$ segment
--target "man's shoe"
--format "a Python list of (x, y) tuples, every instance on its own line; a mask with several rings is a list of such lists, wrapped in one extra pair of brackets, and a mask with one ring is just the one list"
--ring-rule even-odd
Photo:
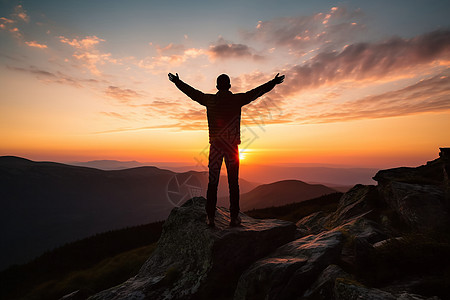
[(231, 217), (230, 226), (235, 227), (240, 225), (241, 223), (241, 218), (238, 216), (234, 217)]

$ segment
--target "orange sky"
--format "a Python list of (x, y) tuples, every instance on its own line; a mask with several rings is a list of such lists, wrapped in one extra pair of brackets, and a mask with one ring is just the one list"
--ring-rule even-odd
[[(321, 2), (315, 7), (298, 7), (291, 13), (281, 10), (254, 12), (246, 17), (236, 17), (236, 25), (225, 29), (215, 22), (200, 35), (197, 22), (185, 23), (185, 19), (172, 19), (173, 28), (164, 29), (148, 22), (144, 27), (127, 28), (123, 19), (122, 34), (97, 24), (109, 21), (110, 15), (99, 11), (92, 20), (80, 13), (79, 19), (58, 19), (57, 12), (25, 2), (2, 10), (0, 21), (0, 83), (0, 155), (16, 155), (35, 160), (68, 161), (83, 161), (101, 159), (134, 160), (145, 162), (178, 162), (192, 166), (208, 146), (208, 139), (205, 109), (182, 94), (167, 78), (167, 72), (178, 72), (182, 80), (205, 92), (215, 92), (215, 78), (222, 73), (230, 74), (233, 92), (243, 92), (267, 81), (279, 72), (286, 75), (286, 81), (273, 91), (243, 109), (242, 140), (243, 164), (314, 163), (368, 167), (385, 167), (420, 164), (437, 157), (438, 147), (450, 146), (450, 31), (445, 29), (449, 24), (437, 17), (433, 28), (416, 26), (409, 32), (398, 32), (374, 27), (370, 17), (377, 18), (376, 12), (352, 5), (331, 7)], [(162, 13), (170, 14), (165, 7), (160, 7)]]

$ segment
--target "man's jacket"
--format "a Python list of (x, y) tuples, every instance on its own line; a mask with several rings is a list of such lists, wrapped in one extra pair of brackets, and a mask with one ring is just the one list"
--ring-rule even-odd
[(276, 84), (272, 80), (260, 86), (245, 93), (240, 93), (234, 94), (230, 91), (219, 90), (216, 94), (206, 94), (194, 88), (180, 80), (176, 80), (175, 83), (178, 88), (189, 97), (207, 108), (207, 115), (209, 131), (209, 139), (210, 143), (219, 140), (231, 144), (240, 144), (240, 131), (241, 107), (253, 101), (259, 97), (273, 89)]

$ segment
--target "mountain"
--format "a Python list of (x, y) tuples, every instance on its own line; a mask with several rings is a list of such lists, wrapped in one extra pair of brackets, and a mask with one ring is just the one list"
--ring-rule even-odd
[(117, 170), (131, 168), (140, 167), (145, 166), (145, 164), (135, 161), (127, 161), (107, 160), (92, 160), (94, 161), (82, 162), (68, 162), (67, 164), (76, 166), (80, 166), (100, 169), (105, 170)]
[(274, 206), (279, 206), (311, 199), (327, 194), (338, 192), (331, 188), (318, 184), (310, 184), (296, 180), (283, 180), (285, 181), (280, 181), (269, 184), (264, 184), (257, 187), (249, 192), (242, 194), (240, 200), (241, 210), (244, 211)]
[[(378, 170), (374, 168), (365, 168), (347, 167), (336, 165), (314, 164), (296, 164), (292, 166), (280, 165), (243, 165), (240, 169), (240, 176), (252, 182), (269, 183), (281, 180), (285, 180), (294, 179), (303, 181), (311, 184), (316, 183), (331, 187), (336, 187), (342, 191), (346, 191), (356, 184), (374, 184), (375, 182), (372, 178)], [(149, 162), (126, 161), (106, 160), (98, 160), (86, 162), (72, 162), (67, 164), (80, 166), (91, 167), (106, 170), (113, 170), (144, 166), (155, 166), (162, 169), (166, 169), (178, 173), (182, 173), (192, 171), (205, 172), (205, 166), (193, 165), (189, 165), (180, 163), (158, 162), (149, 163)]]
[(356, 184), (374, 184), (375, 182), (372, 178), (378, 170), (374, 168), (355, 168), (339, 167), (317, 166), (285, 166), (263, 165), (253, 165), (246, 168), (241, 168), (240, 175), (248, 180), (264, 183), (270, 183), (276, 181), (294, 179), (309, 183), (320, 183), (329, 186), (353, 186)]
[[(27, 159), (11, 156), (2, 156), (0, 161), (0, 232), (2, 239), (0, 247), (0, 270), (15, 263), (23, 263), (50, 249), (72, 241), (90, 236), (101, 232), (158, 221), (165, 220), (173, 207), (194, 196), (206, 196), (207, 178), (206, 172), (192, 172), (178, 173), (153, 167), (141, 167), (109, 171), (50, 162), (35, 162)], [(243, 193), (252, 189), (257, 185), (241, 179), (240, 183)], [(226, 187), (226, 178), (221, 178), (219, 195), (225, 195), (229, 192)]]
[[(356, 185), (341, 197), (335, 211), (317, 211), (300, 219), (296, 223), (272, 219), (254, 219), (241, 212), (242, 225), (230, 228), (230, 212), (226, 208), (218, 207), (215, 220), (216, 226), (212, 228), (206, 224), (205, 199), (201, 197), (192, 198), (173, 210), (163, 226), (163, 231), (155, 249), (136, 275), (123, 283), (95, 294), (89, 300), (135, 299), (232, 299), (237, 300), (318, 299), (322, 300), (333, 299), (339, 300), (358, 299), (377, 300), (414, 299), (421, 300), (450, 299), (450, 263), (448, 256), (450, 249), (450, 212), (450, 149), (447, 148), (438, 159), (416, 168), (401, 168), (379, 171), (374, 178), (378, 185)], [(64, 299), (76, 299), (78, 291), (74, 291)]]

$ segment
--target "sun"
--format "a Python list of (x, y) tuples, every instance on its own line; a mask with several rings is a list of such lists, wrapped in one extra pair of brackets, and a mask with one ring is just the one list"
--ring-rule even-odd
[(239, 159), (241, 160), (245, 160), (246, 156), (246, 153), (242, 151), (240, 151), (239, 154)]

